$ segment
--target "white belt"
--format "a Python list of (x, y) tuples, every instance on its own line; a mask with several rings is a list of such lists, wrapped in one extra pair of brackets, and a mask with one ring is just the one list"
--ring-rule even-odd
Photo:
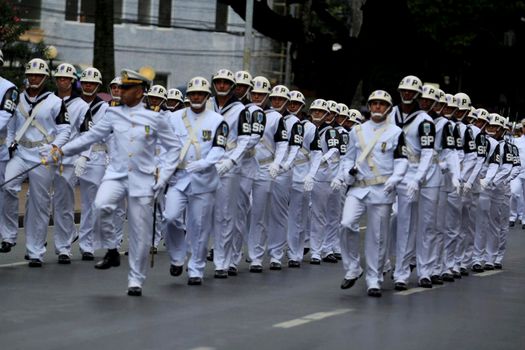
[(108, 149), (106, 144), (93, 144), (91, 148), (92, 151), (95, 152), (107, 152)]
[(181, 170), (185, 170), (187, 167), (188, 163), (185, 161), (183, 161), (179, 163), (177, 167), (177, 169)]
[(260, 166), (272, 163), (274, 159), (273, 157), (269, 157), (258, 161), (258, 162)]
[(254, 157), (256, 153), (255, 149), (253, 148), (248, 151), (244, 153), (243, 159), (249, 159)]
[(356, 187), (365, 187), (370, 186), (383, 184), (388, 180), (389, 176), (378, 176), (373, 178), (360, 180), (355, 181), (353, 185)]
[(298, 159), (294, 160), (294, 165), (301, 165), (309, 162), (309, 159), (308, 158), (304, 158), (302, 159)]
[[(416, 155), (410, 155), (410, 153), (407, 157), (409, 163), (411, 163), (415, 164), (420, 162), (420, 156)], [(439, 162), (439, 158), (438, 154), (434, 153), (434, 154), (432, 157), (432, 163), (438, 164)]]
[(5, 144), (6, 138), (0, 138), (0, 145), (1, 145)]
[(226, 151), (229, 151), (237, 147), (237, 143), (235, 142), (231, 142), (227, 144), (226, 147)]
[(33, 148), (43, 146), (43, 145), (51, 143), (54, 139), (54, 137), (51, 137), (51, 139), (49, 143), (44, 139), (37, 141), (31, 141), (26, 139), (22, 139), (17, 143), (19, 144), (26, 148)]

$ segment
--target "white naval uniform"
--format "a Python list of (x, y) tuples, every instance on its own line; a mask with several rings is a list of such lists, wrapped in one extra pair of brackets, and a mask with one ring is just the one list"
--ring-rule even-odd
[[(215, 165), (224, 155), (229, 130), (228, 125), (220, 114), (207, 110), (197, 114), (189, 108), (185, 108), (172, 113), (169, 120), (172, 130), (181, 141), (184, 146), (180, 154), (180, 163), (178, 168), (171, 178), (166, 198), (166, 207), (163, 215), (167, 225), (166, 245), (170, 255), (171, 265), (183, 266), (188, 251), (187, 244), (191, 245), (189, 249), (191, 256), (188, 262), (188, 277), (203, 277), (209, 238), (212, 232), (215, 192), (219, 186), (220, 180)], [(187, 166), (194, 162), (202, 165), (203, 170), (192, 172), (186, 170)], [(186, 228), (186, 239), (184, 230)]]
[[(290, 195), (292, 183), (292, 170), (281, 172), (273, 181), (271, 189), (270, 210), (269, 214), (268, 231), (271, 235), (272, 239), (269, 238), (269, 250), (272, 262), (280, 263), (284, 255), (287, 239)], [(288, 153), (284, 162), (285, 169), (290, 169), (302, 145), (304, 136), (304, 130), (300, 122), (298, 117), (292, 114), (289, 114), (283, 117), (284, 122), (289, 139), (288, 148)]]
[[(437, 187), (423, 187), (424, 182), (430, 170), (435, 171), (433, 166), (434, 156), (434, 149), (435, 127), (431, 117), (423, 111), (416, 110), (404, 118), (403, 125), (407, 151), (408, 169), (403, 180), (397, 188), (398, 199), (397, 204), (396, 249), (396, 261), (394, 275), (395, 283), (406, 283), (410, 275), (410, 264), (419, 258), (425, 267), (423, 271), (418, 270), (419, 279), (427, 277), (429, 269), (429, 246), (434, 234), (431, 215), (426, 215), (422, 218), (424, 225), (419, 226), (418, 214), (420, 207), (419, 198), (422, 198), (423, 208), (436, 207), (438, 195)], [(408, 185), (415, 182), (419, 185), (419, 193), (414, 196), (416, 198), (409, 198)], [(417, 255), (419, 249), (419, 257)]]
[[(74, 170), (74, 164), (79, 156), (75, 155), (73, 156), (64, 156), (61, 161), (62, 166), (57, 169), (54, 177), (52, 202), (53, 212), (55, 253), (71, 256), (71, 243), (77, 234), (77, 230), (74, 221), (75, 195), (74, 191), (78, 180)], [(81, 125), (86, 126), (92, 118), (89, 106), (79, 95), (73, 94), (63, 98), (70, 120), (71, 130), (69, 142), (79, 135)], [(84, 127), (83, 131), (87, 130)]]
[(238, 195), (236, 211), (237, 215), (235, 220), (233, 236), (233, 251), (232, 258), (230, 262), (230, 267), (236, 267), (240, 264), (242, 257), (243, 242), (248, 242), (249, 230), (249, 220), (251, 213), (251, 195), (254, 181), (257, 175), (258, 165), (255, 155), (255, 148), (263, 136), (266, 123), (266, 117), (262, 109), (253, 103), (246, 105), (245, 109), (250, 113), (251, 127), (251, 134), (249, 143), (247, 147), (247, 151), (244, 155), (239, 164), (240, 171), (239, 176), (240, 187)]
[(311, 201), (312, 205), (311, 212), (311, 225), (310, 240), (311, 258), (320, 260), (322, 256), (323, 243), (326, 237), (329, 224), (329, 220), (333, 220), (338, 221), (340, 216), (337, 209), (340, 205), (339, 191), (333, 191), (330, 186), (331, 181), (337, 176), (340, 157), (340, 153), (341, 139), (338, 131), (330, 125), (324, 124), (318, 127), (319, 132), (320, 144), (323, 154), (321, 163), (317, 172), (314, 178), (314, 187), (311, 194)]
[[(26, 91), (21, 96), (14, 119), (9, 125), (9, 133), (13, 135), (22, 128), (28, 117), (34, 112), (36, 117), (20, 139), (15, 155), (7, 164), (5, 177), (9, 179), (37, 164), (42, 162), (39, 147), (48, 147), (52, 144), (61, 147), (68, 140), (70, 133), (69, 119), (65, 105), (60, 98), (48, 91), (41, 91), (39, 95), (34, 98), (30, 98)], [(19, 177), (5, 186), (6, 195), (4, 204), (3, 219), (4, 227), (2, 231), (3, 240), (12, 243), (16, 243), (18, 227), (18, 194), (21, 190), (21, 184), (28, 176), (30, 194), (28, 199), (25, 219), (26, 245), (29, 258), (43, 261), (49, 218), (51, 197), (50, 192), (56, 167), (53, 163), (45, 166), (39, 166), (23, 176)]]
[(286, 156), (288, 145), (288, 137), (284, 121), (280, 113), (273, 110), (265, 110), (266, 122), (263, 135), (256, 147), (256, 159), (258, 163), (258, 168), (252, 189), (252, 206), (250, 216), (250, 225), (248, 237), (248, 252), (253, 266), (261, 266), (267, 244), (269, 254), (272, 262), (279, 262), (276, 258), (281, 254), (279, 245), (274, 243), (279, 242), (279, 233), (269, 231), (269, 220), (271, 201), (271, 189), (272, 183), (269, 171), (270, 164), (280, 166), (284, 161)]
[(300, 122), (303, 129), (303, 143), (294, 161), (289, 207), (287, 243), (288, 243), (288, 259), (299, 262), (302, 262), (307, 224), (310, 220), (309, 209), (310, 196), (311, 192), (304, 191), (304, 179), (308, 176), (313, 178), (317, 172), (321, 162), (322, 153), (320, 141), (317, 128), (313, 123), (305, 119)]
[(237, 217), (237, 202), (240, 190), (240, 168), (237, 166), (243, 158), (249, 145), (251, 134), (251, 113), (245, 109), (244, 105), (233, 96), (221, 107), (219, 108), (216, 97), (212, 99), (215, 112), (223, 116), (225, 121), (228, 125), (229, 131), (226, 148), (226, 152), (221, 160), (222, 161), (232, 160), (235, 166), (220, 177), (220, 184), (216, 192), (216, 197), (220, 199), (215, 202), (214, 215), (214, 225), (213, 229), (214, 239), (214, 262), (216, 270), (227, 270), (232, 263), (233, 247), (233, 236), (235, 229), (235, 224)]
[[(375, 288), (380, 288), (383, 281), (383, 266), (385, 262), (391, 208), (395, 198), (395, 190), (385, 193), (385, 185), (387, 181), (394, 186), (400, 183), (407, 169), (406, 150), (403, 133), (401, 129), (387, 121), (376, 123), (371, 120), (351, 129), (347, 152), (342, 161), (338, 177), (348, 177), (347, 173), (355, 175), (355, 181), (348, 191), (343, 210), (341, 225), (346, 229), (342, 230), (340, 239), (342, 252), (343, 264), (345, 271), (345, 279), (354, 279), (359, 277), (363, 271), (360, 265), (359, 223), (362, 216), (367, 213), (367, 227), (365, 235), (366, 281), (368, 289)], [(372, 147), (369, 153), (363, 158), (362, 154), (368, 147)]]
[[(16, 109), (18, 102), (19, 94), (15, 85), (9, 81), (1, 77), (0, 78), (0, 181), (2, 184), (5, 180), (5, 172), (7, 163), (9, 159), (9, 154), (8, 147), (13, 140), (7, 140), (8, 132), (8, 123), (11, 121)], [(4, 199), (4, 190), (3, 186), (0, 190), (0, 213), (3, 213)], [(5, 227), (2, 223), (2, 216), (0, 216), (0, 227)], [(2, 229), (0, 232), (0, 239), (1, 235)]]
[[(519, 204), (515, 204), (516, 210), (515, 208), (516, 213), (511, 215), (512, 222), (518, 218), (518, 214), (524, 214), (525, 206), (524, 208), (525, 198), (525, 171), (520, 171), (520, 172), (517, 178), (513, 180), (513, 182), (517, 188), (516, 191), (519, 191), (519, 196), (521, 200), (521, 205), (522, 211), (519, 210), (520, 206)], [(514, 145), (517, 147), (519, 155), (521, 165), (525, 167), (525, 135), (521, 136), (513, 140)], [(511, 210), (515, 209), (512, 205)]]
[(113, 132), (114, 141), (111, 158), (93, 204), (96, 217), (95, 232), (102, 236), (100, 242), (94, 241), (95, 248), (99, 243), (105, 248), (115, 249), (115, 240), (111, 231), (114, 212), (122, 198), (127, 197), (128, 205), (129, 243), (129, 262), (128, 287), (141, 287), (146, 277), (148, 251), (151, 244), (153, 216), (153, 190), (156, 168), (154, 161), (157, 141), (160, 140), (165, 148), (165, 167), (159, 171), (159, 181), (166, 182), (176, 167), (181, 145), (178, 137), (172, 133), (169, 124), (155, 112), (145, 109), (141, 102), (132, 107), (126, 106), (110, 107), (103, 118), (87, 132), (65, 145), (62, 150), (66, 156), (88, 149), (90, 145), (108, 138)]
[[(79, 246), (81, 253), (87, 252), (94, 253), (93, 242), (94, 229), (95, 219), (92, 205), (95, 199), (98, 189), (103, 178), (108, 160), (108, 148), (105, 142), (92, 145), (87, 151), (82, 152), (81, 156), (85, 156), (88, 160), (86, 163), (85, 172), (79, 178), (79, 182), (81, 202), (81, 217), (79, 229)], [(89, 105), (91, 113), (91, 121), (84, 120), (80, 131), (85, 132), (104, 117), (109, 105), (97, 96)]]

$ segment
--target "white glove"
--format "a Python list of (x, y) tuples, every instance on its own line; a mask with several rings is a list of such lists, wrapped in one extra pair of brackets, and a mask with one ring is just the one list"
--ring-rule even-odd
[(190, 173), (199, 172), (209, 167), (209, 164), (202, 159), (200, 160), (194, 161), (188, 164), (186, 168), (186, 170)]
[(157, 181), (157, 182), (153, 184), (152, 189), (154, 193), (154, 198), (155, 200), (164, 193), (164, 190), (166, 185), (166, 181), (160, 180)]
[[(463, 194), (469, 194), (467, 193), (471, 192), (473, 186), (470, 182), (466, 182), (463, 186)], [(458, 190), (458, 186), (457, 188), (455, 184), (454, 185), (454, 180), (453, 183), (453, 184), (456, 189), (456, 191), (459, 195), (460, 190), (460, 186)]]
[(42, 159), (44, 159), (49, 163), (54, 161), (53, 158), (52, 149), (53, 151), (53, 146), (49, 144), (47, 144), (40, 146), (38, 149), (39, 154)]
[(481, 190), (485, 190), (489, 185), (489, 181), (484, 178), (482, 179), (480, 179), (480, 184)]
[(232, 168), (233, 168), (234, 164), (233, 160), (229, 159), (227, 159), (222, 161), (221, 161), (215, 165), (219, 176), (221, 176), (226, 173)]
[[(453, 177), (451, 180), (452, 184), (455, 189), (456, 193), (459, 195), (461, 191), (461, 184), (458, 178)], [(465, 192), (465, 189), (467, 194), (472, 188), (472, 184), (470, 184), (468, 189), (466, 189), (467, 181), (464, 186), (464, 190)]]
[(87, 160), (88, 160), (87, 157), (83, 156), (80, 156), (75, 162), (74, 164), (75, 168), (75, 175), (78, 177), (82, 176), (85, 172)]
[(387, 179), (387, 180), (384, 184), (384, 190), (383, 188), (384, 193), (388, 195), (389, 194), (395, 189), (396, 185), (395, 181), (391, 180), (391, 177)]
[(285, 173), (287, 172), (291, 169), (291, 165), (290, 163), (286, 163), (281, 166), (281, 173)]
[(411, 181), (407, 183), (407, 193), (408, 201), (411, 203), (416, 201), (419, 188), (419, 183), (416, 181)]
[(343, 181), (341, 179), (335, 178), (330, 184), (331, 189), (335, 192), (336, 191), (340, 191), (343, 186)]
[(448, 168), (448, 165), (446, 161), (441, 161), (443, 162), (439, 162), (438, 164), (441, 171), (443, 173), (447, 172)]
[(314, 180), (312, 176), (308, 175), (304, 178), (304, 191), (309, 192), (310, 192), (313, 190), (314, 184)]
[(278, 175), (280, 168), (278, 164), (272, 163), (269, 167), (269, 173), (272, 178), (275, 179)]

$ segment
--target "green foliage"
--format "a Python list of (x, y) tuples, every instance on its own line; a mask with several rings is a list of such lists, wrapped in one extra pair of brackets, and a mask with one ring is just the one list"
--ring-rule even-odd
[(18, 8), (10, 1), (4, 0), (0, 0), (0, 46), (4, 46), (17, 40), (19, 36), (23, 33), (28, 29), (27, 24), (22, 21), (20, 15)]

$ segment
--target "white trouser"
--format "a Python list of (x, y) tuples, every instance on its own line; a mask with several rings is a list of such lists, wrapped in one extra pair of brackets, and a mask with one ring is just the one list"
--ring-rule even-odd
[(74, 165), (64, 165), (61, 174), (57, 171), (54, 178), (53, 205), (54, 234), (55, 250), (57, 254), (71, 255), (71, 244), (72, 240), (76, 235), (76, 227), (74, 221), (74, 209), (75, 203), (74, 192), (77, 181), (77, 177), (74, 173)]
[(456, 262), (456, 257), (455, 259), (458, 244), (462, 241), (462, 236), (460, 228), (461, 226), (461, 213), (462, 209), (461, 196), (454, 192), (449, 192), (447, 198), (447, 206), (445, 224), (444, 248), (443, 263), (443, 273), (451, 273), (452, 271), (459, 272), (459, 266), (455, 270)]
[(114, 237), (117, 249), (120, 249), (124, 236), (124, 226), (127, 216), (127, 207), (128, 205), (125, 197), (118, 204), (113, 216), (112, 225), (113, 223)]
[(79, 179), (81, 206), (81, 217), (79, 229), (79, 246), (81, 253), (85, 252), (94, 253), (93, 242), (94, 228), (95, 220), (93, 208), (93, 204), (100, 184), (105, 172), (105, 166), (101, 165), (88, 165), (84, 174)]
[(251, 205), (250, 198), (253, 185), (253, 179), (247, 177), (241, 176), (239, 177), (240, 185), (240, 190), (238, 194), (236, 205), (237, 211), (234, 227), (232, 247), (232, 258), (229, 265), (232, 267), (236, 267), (240, 264), (242, 257), (242, 253), (243, 243), (248, 241), (249, 223), (250, 211)]
[(311, 256), (312, 258), (321, 259), (322, 249), (323, 242), (327, 233), (327, 215), (330, 195), (333, 193), (329, 182), (325, 182), (315, 181), (313, 190), (311, 196), (312, 205), (311, 216), (311, 225), (310, 240)]
[[(4, 161), (0, 161), (0, 183), (4, 183), (5, 179), (5, 172), (8, 160)], [(0, 213), (3, 213), (4, 207), (4, 201), (5, 191), (4, 187), (0, 187)], [(0, 240), (2, 237), (2, 232), (4, 227), (3, 220), (3, 216), (4, 215), (0, 214)]]
[(227, 270), (232, 259), (233, 249), (233, 235), (235, 224), (235, 220), (237, 216), (237, 200), (240, 189), (239, 180), (240, 176), (234, 172), (221, 177), (220, 181), (220, 185), (216, 192), (216, 196), (214, 212), (214, 262), (216, 270)]
[(367, 214), (367, 228), (365, 234), (366, 281), (368, 289), (375, 288), (380, 288), (383, 281), (383, 269), (388, 241), (387, 239), (390, 221), (391, 204), (369, 204), (349, 194), (346, 199), (343, 211), (341, 223), (344, 227), (340, 238), (343, 262), (343, 266), (346, 272), (345, 277), (347, 279), (357, 278), (362, 272), (359, 260), (359, 222), (362, 215)]
[(268, 236), (268, 254), (272, 262), (280, 263), (284, 255), (285, 247), (286, 249), (287, 238), (290, 194), (292, 182), (292, 171), (286, 173), (278, 176), (273, 182), (271, 188), (271, 205), (269, 209), (269, 217), (267, 234)]
[(439, 191), (439, 187), (424, 187), (420, 189), (418, 205), (418, 217), (416, 237), (416, 261), (418, 280), (425, 278), (431, 279), (430, 278), (433, 273), (433, 252), (434, 248), (432, 245), (436, 238), (436, 222), (437, 210)]
[(509, 230), (508, 222), (508, 218), (510, 214), (510, 192), (507, 186), (504, 190), (505, 192), (503, 196), (503, 200), (500, 206), (500, 214), (499, 214), (501, 218), (500, 223), (499, 238), (498, 247), (495, 260), (495, 263), (500, 263), (501, 265), (506, 250), (506, 246), (507, 238)]
[(462, 268), (469, 268), (472, 264), (472, 257), (476, 223), (476, 218), (477, 206), (479, 199), (479, 193), (471, 192), (463, 195), (462, 202), (462, 215), (461, 228), (463, 239), (458, 244), (456, 254), (455, 270)]
[(396, 244), (396, 260), (394, 276), (395, 282), (399, 282), (406, 283), (410, 275), (410, 264), (415, 256), (415, 251), (417, 223), (418, 205), (417, 201), (413, 202), (408, 202), (406, 184), (400, 184), (397, 188), (398, 197), (397, 206)]
[[(25, 178), (29, 177), (29, 189), (30, 195), (27, 200), (26, 207), (25, 223), (24, 224), (26, 236), (26, 248), (30, 259), (38, 259), (42, 260), (46, 250), (45, 245), (49, 220), (51, 196), (50, 198), (50, 191), (56, 169), (56, 166), (43, 166), (41, 165), (12, 181), (4, 187), (5, 191), (4, 203), (2, 236), (3, 240), (12, 243), (16, 243), (18, 228), (18, 195), (21, 190), (21, 185)], [(33, 166), (37, 164), (35, 163), (26, 161), (15, 155), (8, 163), (6, 167), (5, 178), (10, 179)]]
[(128, 179), (121, 179), (119, 180), (107, 180), (102, 182), (97, 193), (94, 204), (94, 210), (101, 222), (112, 222), (113, 214), (122, 198), (127, 197), (129, 225), (128, 230), (129, 247), (128, 260), (130, 268), (128, 275), (128, 287), (141, 287), (145, 279), (146, 275), (148, 256), (151, 244), (153, 217), (153, 196), (133, 197), (129, 197), (129, 186)]
[(340, 221), (341, 221), (342, 204), (341, 199), (341, 190), (337, 191), (331, 191), (329, 194), (327, 204), (327, 225), (326, 229), (327, 233), (323, 241), (322, 248), (322, 256), (325, 257), (336, 252), (340, 252), (339, 243), (339, 234), (341, 227)]
[(166, 235), (167, 228), (163, 220), (162, 214), (165, 208), (166, 197), (164, 194), (160, 194), (154, 204), (156, 205), (156, 209), (155, 214), (156, 212), (155, 231), (155, 236), (153, 244), (154, 247), (157, 248), (160, 242)]
[(446, 272), (443, 261), (444, 257), (444, 238), (446, 234), (446, 216), (448, 204), (448, 198), (449, 192), (445, 191), (445, 187), (441, 186), (439, 189), (436, 213), (436, 232), (434, 239), (431, 243), (431, 256), (432, 272), (431, 276), (440, 276)]
[[(203, 277), (206, 263), (206, 258), (208, 247), (208, 241), (212, 230), (213, 220), (213, 214), (215, 191), (197, 194), (190, 194), (182, 192), (174, 187), (169, 187), (166, 197), (166, 207), (163, 215), (168, 227), (166, 239), (167, 246), (170, 256), (171, 264), (176, 265), (183, 265), (188, 250), (187, 243), (189, 245), (191, 256), (188, 262), (188, 277)], [(184, 236), (184, 227), (186, 230), (187, 240)]]
[(495, 259), (496, 258), (491, 259), (490, 257), (495, 256), (498, 248), (498, 241), (497, 233), (499, 228), (497, 196), (492, 189), (486, 189), (485, 191), (480, 193), (476, 218), (476, 230), (474, 243), (473, 264), (478, 264), (482, 265), (485, 263), (493, 264)]
[(392, 205), (389, 226), (389, 233), (387, 239), (387, 248), (385, 251), (386, 256), (385, 257), (384, 273), (391, 271), (393, 267), (391, 258), (395, 257), (396, 252), (397, 238), (396, 240), (397, 234), (397, 196), (396, 199)]
[(268, 234), (269, 211), (271, 196), (271, 188), (272, 182), (269, 180), (254, 180), (252, 191), (252, 205), (250, 219), (250, 225), (248, 239), (248, 250), (249, 256), (252, 261), (252, 265), (261, 265), (265, 252)]
[(515, 221), (518, 219), (522, 219), (523, 212), (524, 208), (524, 202), (525, 182), (523, 178), (517, 177), (510, 182), (511, 191), (510, 210), (510, 216), (509, 221)]
[(289, 260), (293, 260), (298, 262), (302, 261), (305, 239), (306, 225), (308, 216), (309, 198), (308, 194), (302, 190), (303, 184), (301, 183), (292, 185), (290, 196), (289, 207), (287, 242), (288, 246), (288, 256)]

